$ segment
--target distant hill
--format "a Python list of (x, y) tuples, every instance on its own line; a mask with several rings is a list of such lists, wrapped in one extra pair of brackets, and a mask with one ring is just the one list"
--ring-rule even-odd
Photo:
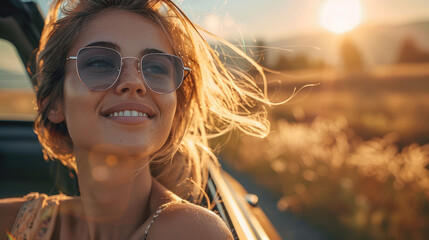
[[(363, 57), (363, 61), (366, 66), (382, 65), (395, 63), (398, 59), (400, 48), (406, 39), (412, 39), (421, 50), (429, 52), (429, 20), (417, 22), (397, 25), (364, 26), (359, 27), (344, 35), (336, 35), (329, 32), (322, 32), (288, 38), (272, 41), (266, 41), (266, 46), (277, 47), (285, 51), (275, 50), (270, 50), (265, 53), (269, 63), (275, 61), (281, 53), (287, 56), (292, 56), (296, 54), (305, 54), (311, 59), (322, 59), (326, 64), (334, 65), (339, 63), (339, 47), (344, 38), (351, 39), (360, 51)], [(294, 50), (294, 52), (287, 52), (285, 49)], [(320, 48), (320, 51), (315, 50), (314, 48)]]

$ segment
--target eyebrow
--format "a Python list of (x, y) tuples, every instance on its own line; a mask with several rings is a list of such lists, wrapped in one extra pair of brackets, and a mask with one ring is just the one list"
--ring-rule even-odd
[(112, 42), (100, 41), (96, 42), (94, 42), (87, 45), (84, 47), (96, 46), (109, 48), (119, 51), (120, 49), (120, 47), (116, 44)]
[(147, 48), (145, 49), (141, 52), (143, 56), (150, 53), (166, 53), (158, 49), (151, 48)]
[[(116, 43), (103, 41), (97, 41), (99, 42), (94, 42), (86, 45), (85, 47), (96, 46), (110, 48), (115, 50), (119, 52), (120, 51), (120, 47)], [(150, 53), (166, 53), (163, 51), (158, 49), (152, 48), (146, 48), (140, 52), (141, 56), (143, 56)]]

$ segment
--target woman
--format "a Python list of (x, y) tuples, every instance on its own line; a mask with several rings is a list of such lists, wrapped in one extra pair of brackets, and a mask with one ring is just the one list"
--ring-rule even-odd
[[(208, 164), (216, 164), (216, 159), (208, 144), (208, 138), (222, 135), (236, 127), (246, 133), (262, 137), (267, 134), (269, 127), (265, 110), (255, 111), (256, 106), (269, 103), (265, 95), (245, 73), (227, 71), (191, 22), (175, 4), (168, 0), (111, 0), (97, 1), (85, 0), (65, 2), (58, 0), (52, 6), (46, 22), (37, 54), (35, 76), (38, 110), (35, 129), (47, 157), (61, 160), (66, 166), (77, 170), (81, 197), (54, 196), (32, 193), (23, 198), (5, 199), (0, 202), (0, 226), (2, 231), (8, 230), (14, 239), (232, 239), (231, 233), (223, 221), (211, 211), (198, 205), (203, 199)], [(251, 63), (264, 76), (260, 67), (237, 49), (228, 45)]]

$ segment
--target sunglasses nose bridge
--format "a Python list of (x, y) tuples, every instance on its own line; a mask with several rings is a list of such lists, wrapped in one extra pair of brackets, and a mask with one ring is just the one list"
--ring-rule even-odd
[(141, 59), (139, 59), (135, 57), (131, 56), (126, 56), (128, 57), (121, 57), (122, 62), (124, 59), (133, 59), (138, 61), (138, 73), (141, 73)]

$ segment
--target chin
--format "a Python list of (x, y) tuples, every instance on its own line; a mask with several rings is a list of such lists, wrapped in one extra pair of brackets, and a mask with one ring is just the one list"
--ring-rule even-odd
[(108, 144), (110, 143), (99, 144), (96, 146), (92, 147), (90, 152), (94, 154), (114, 155), (119, 158), (147, 158), (158, 150), (160, 149), (160, 147), (150, 146), (139, 144), (140, 145), (130, 144), (126, 144), (122, 142), (121, 144), (115, 143)]

